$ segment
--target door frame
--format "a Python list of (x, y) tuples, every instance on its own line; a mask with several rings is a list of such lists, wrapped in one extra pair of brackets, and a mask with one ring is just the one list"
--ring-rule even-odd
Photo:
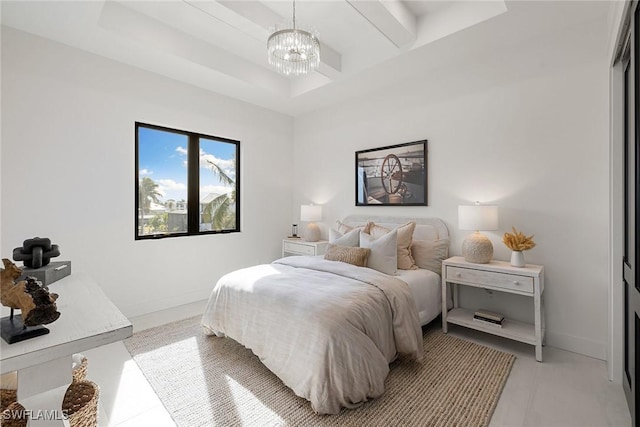
[(633, 1), (620, 2), (615, 15), (615, 22), (619, 23), (614, 29), (615, 36), (612, 36), (612, 42), (609, 49), (611, 61), (610, 74), (610, 152), (610, 168), (609, 245), (609, 276), (607, 364), (609, 379), (617, 384), (622, 384), (624, 365), (624, 294), (622, 285), (622, 268), (624, 248), (624, 227), (623, 223), (624, 207), (624, 195), (623, 191), (624, 175), (624, 113), (624, 65), (620, 60), (625, 47), (625, 42), (628, 37), (630, 23), (638, 3)]
[(622, 285), (622, 269), (624, 245), (623, 204), (624, 196), (623, 192), (624, 166), (624, 110), (623, 106), (624, 98), (624, 69), (622, 63), (617, 63), (611, 70), (611, 93), (610, 160), (610, 213), (609, 217), (610, 243), (608, 308), (609, 314), (607, 357), (609, 379), (618, 384), (622, 384), (624, 365), (624, 325), (623, 321), (624, 305), (624, 294)]

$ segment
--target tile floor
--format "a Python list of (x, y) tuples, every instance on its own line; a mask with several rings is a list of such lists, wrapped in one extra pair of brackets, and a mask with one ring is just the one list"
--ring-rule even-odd
[[(601, 427), (609, 426), (624, 427), (632, 425), (621, 386), (608, 381), (605, 362), (551, 347), (544, 347), (544, 363), (535, 362), (533, 347), (454, 326), (449, 329), (451, 334), (513, 353), (517, 357), (490, 424), (496, 427), (536, 426), (553, 427), (584, 426)], [(122, 343), (114, 343), (85, 353), (89, 360), (88, 378), (101, 386), (99, 426), (137, 427), (144, 426), (175, 426), (172, 420)], [(173, 321), (189, 317), (203, 312), (206, 300), (132, 319), (134, 332)]]

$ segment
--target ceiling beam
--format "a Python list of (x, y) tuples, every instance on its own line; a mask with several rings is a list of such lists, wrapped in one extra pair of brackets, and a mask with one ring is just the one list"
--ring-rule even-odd
[(347, 0), (347, 2), (375, 27), (380, 32), (392, 42), (396, 46), (400, 48), (413, 42), (416, 38), (417, 18), (400, 0)]
[[(258, 1), (219, 0), (217, 3), (225, 7), (244, 19), (253, 23), (257, 27), (251, 32), (255, 35), (257, 30), (261, 34), (265, 41), (265, 45), (271, 30), (274, 25), (286, 21), (284, 18), (262, 3)], [(320, 49), (321, 53), (320, 58), (321, 62), (318, 71), (325, 76), (332, 78), (337, 76), (342, 70), (341, 54), (337, 51), (324, 43), (320, 40)], [(240, 28), (239, 24), (229, 23)], [(195, 3), (201, 7), (200, 3)]]
[(150, 49), (175, 58), (179, 58), (192, 64), (230, 76), (236, 79), (268, 91), (280, 94), (290, 92), (290, 85), (287, 79), (273, 73), (265, 72), (265, 68), (206, 42), (200, 39), (175, 29), (151, 17), (130, 8), (123, 4), (113, 1), (106, 1), (103, 7), (98, 22), (99, 27), (112, 33), (131, 43), (135, 43), (146, 49)]

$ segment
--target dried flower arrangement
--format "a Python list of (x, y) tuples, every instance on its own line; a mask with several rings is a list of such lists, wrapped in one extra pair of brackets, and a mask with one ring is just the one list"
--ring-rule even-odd
[(523, 251), (531, 249), (536, 246), (535, 242), (533, 240), (534, 235), (527, 236), (523, 233), (516, 230), (515, 227), (512, 227), (513, 233), (504, 233), (503, 238), (503, 242), (507, 247), (513, 251)]

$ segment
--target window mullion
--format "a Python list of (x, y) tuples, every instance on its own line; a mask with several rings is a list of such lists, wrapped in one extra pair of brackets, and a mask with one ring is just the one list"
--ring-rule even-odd
[(197, 135), (189, 134), (188, 161), (188, 229), (190, 234), (195, 234), (199, 232), (199, 221), (200, 211), (199, 201), (200, 197), (199, 190), (199, 139)]

